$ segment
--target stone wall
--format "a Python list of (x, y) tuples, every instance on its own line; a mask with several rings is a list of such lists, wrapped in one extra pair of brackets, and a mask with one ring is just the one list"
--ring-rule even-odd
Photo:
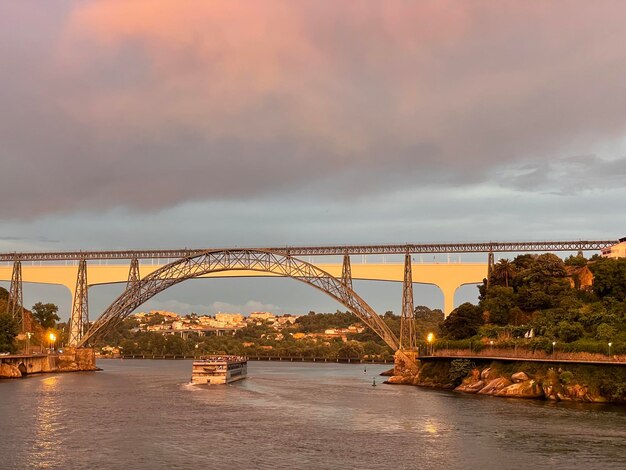
[(62, 353), (55, 355), (10, 356), (0, 358), (0, 378), (17, 378), (32, 374), (51, 372), (80, 371), (91, 371), (98, 370), (95, 361), (95, 351), (90, 348), (65, 348)]

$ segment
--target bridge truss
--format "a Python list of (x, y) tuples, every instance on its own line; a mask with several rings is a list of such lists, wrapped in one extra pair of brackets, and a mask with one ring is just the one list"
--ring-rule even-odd
[(133, 313), (136, 308), (155, 295), (168, 288), (183, 281), (216, 272), (239, 270), (247, 270), (267, 272), (292, 278), (312, 286), (324, 292), (344, 305), (379, 336), (396, 352), (399, 348), (398, 339), (388, 326), (364, 300), (353, 291), (348, 282), (340, 280), (315, 266), (286, 254), (248, 249), (211, 251), (186, 257), (166, 265), (143, 278), (129, 282), (127, 288), (104, 312), (75, 345), (80, 347), (87, 345)]
[[(455, 243), (413, 244), (357, 245), (310, 246), (293, 246), (262, 248), (240, 248), (245, 249), (279, 253), (294, 256), (368, 255), (415, 254), (491, 253), (518, 252), (558, 252), (597, 251), (619, 243), (619, 240), (580, 240), (578, 241), (554, 241), (508, 242)], [(222, 251), (227, 249), (221, 248), (191, 249), (185, 248), (170, 250), (77, 251), (41, 252), (26, 252), (0, 253), (0, 262), (11, 262), (16, 260), (45, 262), (50, 261), (105, 260), (150, 259), (176, 259), (199, 255), (208, 251)]]

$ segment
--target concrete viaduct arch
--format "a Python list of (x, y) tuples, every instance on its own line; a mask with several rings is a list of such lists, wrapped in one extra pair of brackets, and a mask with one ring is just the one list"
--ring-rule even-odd
[(82, 337), (77, 346), (86, 346), (94, 339), (100, 336), (132, 313), (136, 308), (155, 295), (170, 287), (183, 281), (213, 273), (227, 271), (258, 271), (292, 278), (312, 286), (324, 292), (345, 306), (385, 341), (395, 353), (399, 348), (399, 342), (396, 336), (370, 306), (352, 290), (348, 283), (344, 283), (320, 268), (291, 256), (275, 252), (247, 249), (224, 250), (208, 251), (197, 255), (189, 256), (165, 265), (141, 279), (129, 284), (127, 288), (104, 312)]

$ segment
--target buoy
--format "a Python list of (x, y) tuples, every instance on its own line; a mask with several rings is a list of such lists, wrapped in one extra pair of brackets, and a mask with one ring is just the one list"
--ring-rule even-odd
[(374, 377), (373, 380), (372, 386), (375, 387), (376, 386), (376, 382)]

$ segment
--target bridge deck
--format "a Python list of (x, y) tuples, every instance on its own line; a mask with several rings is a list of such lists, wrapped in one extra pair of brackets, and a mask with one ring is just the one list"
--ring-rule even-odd
[[(479, 242), (475, 243), (414, 243), (375, 245), (294, 246), (255, 248), (249, 249), (276, 252), (297, 256), (314, 256), (386, 254), (424, 254), (481, 253), (526, 252), (533, 251), (537, 252), (570, 251), (597, 251), (619, 243), (619, 240), (577, 240), (571, 241)], [(9, 262), (17, 260), (28, 261), (95, 260), (118, 259), (174, 259), (197, 255), (207, 251), (221, 251), (225, 248), (213, 248), (191, 249), (186, 248), (169, 250), (127, 250), (36, 252), (18, 252), (0, 253), (0, 261)]]

